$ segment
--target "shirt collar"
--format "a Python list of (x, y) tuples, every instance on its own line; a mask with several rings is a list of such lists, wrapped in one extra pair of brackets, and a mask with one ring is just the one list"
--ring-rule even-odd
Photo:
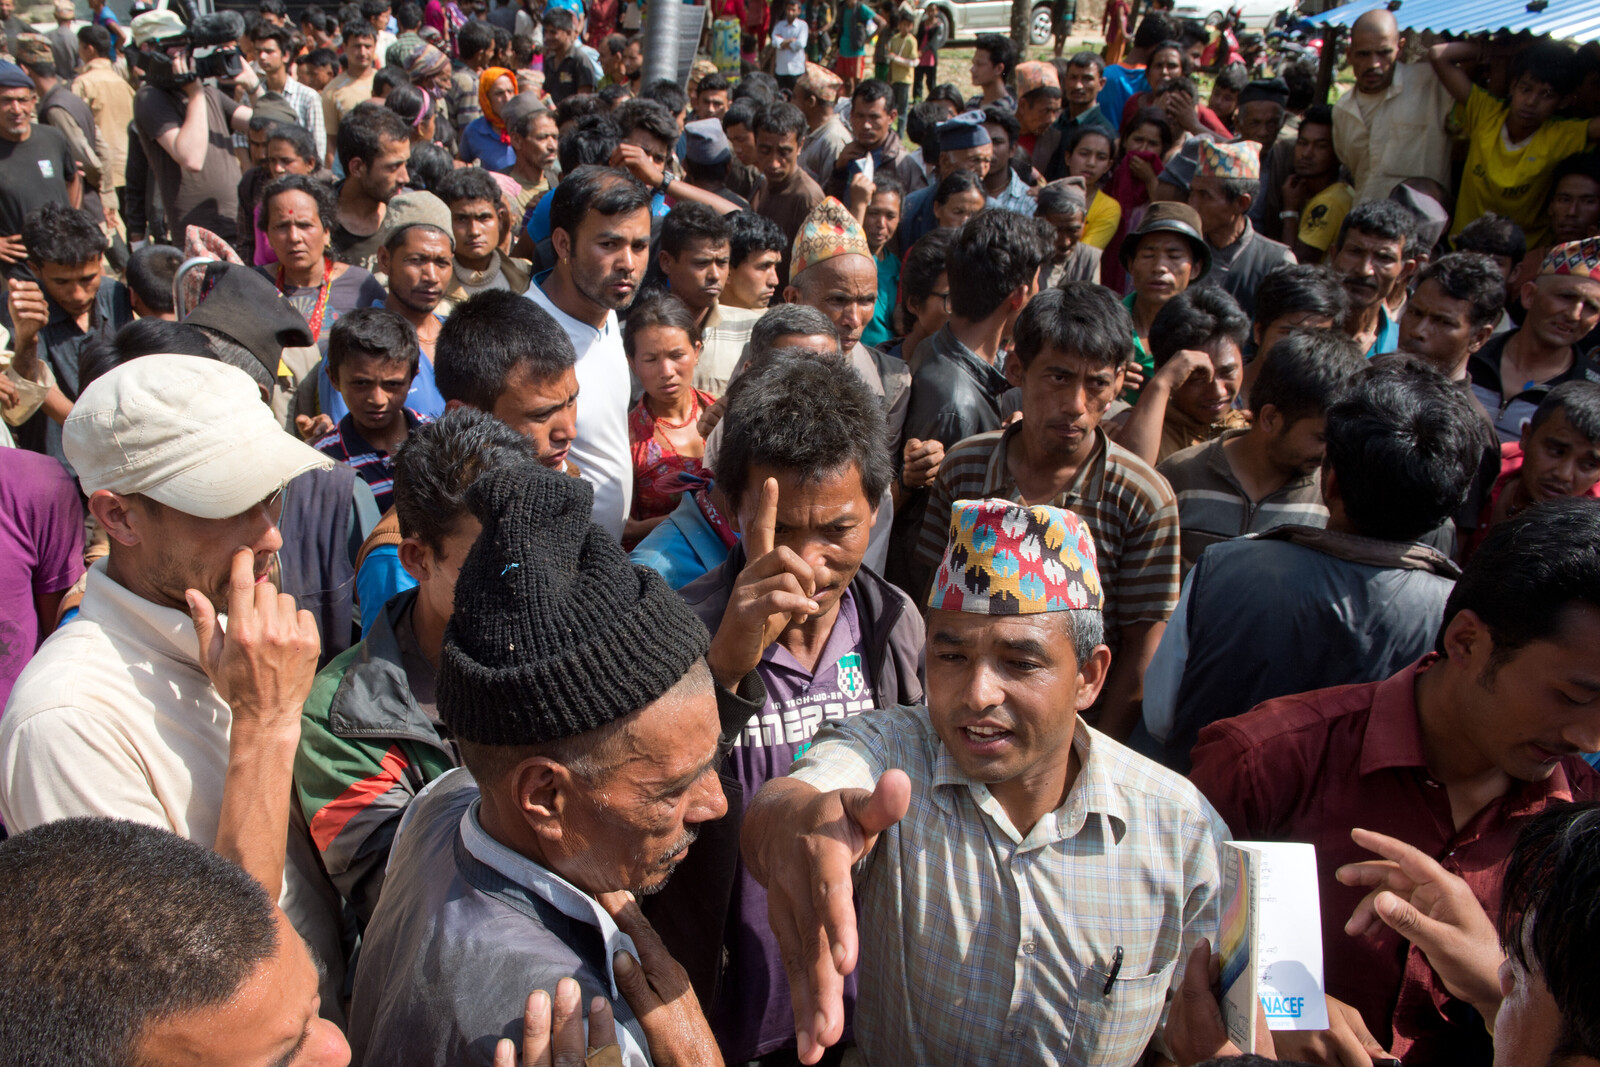
[(931, 794), (935, 803), (948, 812), (954, 810), (958, 795), (956, 789), (966, 787), (974, 801), (1018, 849), (1025, 851), (1075, 837), (1085, 826), (1091, 814), (1103, 815), (1112, 822), (1113, 841), (1121, 842), (1128, 823), (1126, 808), (1121, 802), (1110, 760), (1103, 754), (1097, 756), (1097, 746), (1108, 742), (1094, 742), (1094, 733), (1081, 716), (1077, 716), (1072, 746), (1080, 761), (1079, 771), (1062, 805), (1047, 814), (1024, 836), (1013, 824), (987, 786), (967, 776), (936, 734), (932, 737), (937, 750), (934, 764)]
[(496, 841), (482, 827), (477, 816), (482, 802), (478, 799), (473, 801), (461, 818), (460, 829), (463, 846), (478, 860), (540, 898), (571, 919), (595, 927), (601, 933), (606, 948), (605, 971), (611, 999), (616, 1001), (621, 995), (616, 983), (612, 962), (617, 951), (626, 951), (638, 959), (638, 952), (630, 937), (620, 930), (594, 897), (577, 888), (557, 874)]
[(157, 604), (138, 595), (109, 576), (107, 559), (100, 559), (89, 568), (80, 616), (157, 654), (200, 671), (198, 643), (192, 618), (187, 612)]
[(1374, 690), (1371, 708), (1360, 752), (1359, 769), (1362, 776), (1382, 770), (1396, 768), (1426, 768), (1415, 693), (1416, 682), (1438, 657), (1431, 652), (1415, 663), (1380, 682)]

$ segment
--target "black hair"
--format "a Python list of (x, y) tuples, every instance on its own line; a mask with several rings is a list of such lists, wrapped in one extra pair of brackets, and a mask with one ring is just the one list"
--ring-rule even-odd
[(913, 302), (922, 303), (932, 294), (939, 275), (946, 273), (948, 252), (956, 231), (936, 229), (919, 238), (904, 255), (901, 267), (900, 300), (908, 310)]
[(297, 17), (296, 26), (310, 25), (315, 31), (322, 33), (329, 33), (334, 25), (327, 14), (318, 6), (311, 6), (302, 10)]
[(1176, 31), (1176, 21), (1170, 17), (1156, 12), (1151, 12), (1143, 17), (1135, 31), (1132, 44), (1134, 48), (1148, 52), (1154, 50), (1161, 42), (1172, 39)]
[(257, 133), (270, 132), (280, 125), (280, 120), (273, 115), (258, 110), (253, 112), (247, 124), (248, 131)]
[(1320, 125), (1332, 127), (1333, 123), (1333, 113), (1331, 105), (1319, 104), (1307, 109), (1301, 119), (1301, 127), (1308, 125)]
[(623, 326), (624, 353), (630, 361), (636, 356), (636, 337), (639, 331), (657, 326), (682, 330), (691, 345), (699, 345), (702, 333), (693, 313), (679, 297), (671, 293), (659, 291), (634, 302), (627, 311)]
[(1475, 252), (1454, 252), (1431, 261), (1418, 276), (1418, 285), (1431, 280), (1451, 299), (1467, 301), (1470, 306), (1469, 322), (1475, 328), (1498, 321), (1504, 311), (1505, 297), (1505, 279), (1498, 266), (1486, 255)]
[(1236, 93), (1240, 93), (1248, 82), (1248, 72), (1242, 64), (1234, 63), (1227, 66), (1217, 74), (1213, 81), (1213, 92), (1219, 89)]
[(1015, 324), (1013, 354), (1024, 371), (1046, 347), (1073, 354), (1099, 368), (1123, 366), (1133, 355), (1133, 329), (1128, 311), (1111, 290), (1091, 282), (1069, 281), (1038, 294), (1026, 306)]
[(1158, 90), (1155, 91), (1154, 96), (1158, 97), (1163, 94), (1176, 91), (1187, 94), (1190, 99), (1198, 101), (1200, 99), (1198, 86), (1192, 78), (1186, 75), (1181, 75), (1170, 80)]
[(530, 440), (486, 412), (467, 405), (449, 411), (436, 421), (413, 430), (393, 456), (393, 506), (402, 537), (415, 538), (437, 553), (469, 511), (465, 498), (467, 490), (482, 474), (519, 462), (537, 462)]
[(395, 88), (412, 85), (411, 79), (401, 66), (387, 64), (380, 67), (374, 74), (372, 99), (381, 105), (384, 101), (379, 99), (380, 95), (385, 96)]
[(281, 946), (274, 901), (251, 875), (219, 853), (167, 831), (129, 820), (77, 817), (47, 823), (0, 843), (0, 904), (8, 915), (0, 941), (0, 1044), (13, 1062), (44, 1064), (68, 1049), (76, 1062), (124, 1065), (138, 1061), (140, 1037), (153, 1022), (227, 1003)]
[(517, 69), (526, 69), (531, 63), (536, 51), (535, 41), (531, 34), (518, 32), (511, 36), (511, 52)]
[(1556, 413), (1563, 413), (1569, 426), (1592, 443), (1600, 441), (1600, 383), (1577, 380), (1559, 384), (1546, 393), (1528, 424), (1529, 433), (1535, 432)]
[(781, 92), (774, 77), (760, 71), (753, 71), (742, 76), (738, 84), (734, 86), (730, 94), (730, 103), (746, 100), (757, 106), (778, 98)]
[(1445, 632), (1456, 614), (1469, 609), (1483, 621), (1492, 638), (1491, 674), (1529, 643), (1556, 638), (1562, 631), (1571, 605), (1600, 608), (1600, 501), (1585, 497), (1571, 497), (1538, 503), (1509, 519), (1494, 525), (1467, 564), (1447, 599), (1435, 649), (1443, 653)]
[(664, 143), (670, 153), (675, 147), (681, 132), (673, 115), (665, 105), (646, 97), (637, 97), (619, 104), (611, 116), (623, 138), (635, 130), (640, 130)]
[(1600, 986), (1593, 981), (1593, 953), (1600, 944), (1600, 900), (1592, 890), (1600, 873), (1600, 805), (1593, 801), (1554, 804), (1528, 819), (1521, 828), (1503, 876), (1498, 927), (1502, 950), (1526, 973), (1536, 975), (1548, 991), (1560, 1014), (1559, 1029), (1549, 1063), (1600, 1057)]
[(99, 222), (87, 210), (71, 208), (65, 204), (50, 202), (31, 212), (24, 218), (21, 233), (30, 261), (75, 266), (99, 260), (110, 246)]
[(377, 36), (377, 30), (362, 18), (346, 22), (341, 26), (341, 38), (347, 44), (350, 40), (364, 38), (375, 41)]
[(304, 63), (313, 67), (335, 70), (339, 69), (339, 62), (337, 54), (331, 49), (323, 47), (314, 49), (302, 56), (296, 58), (295, 63)]
[(251, 39), (258, 44), (268, 41), (276, 42), (287, 60), (292, 60), (292, 36), (288, 28), (263, 21), (252, 30)]
[(575, 236), (582, 222), (592, 211), (608, 217), (650, 209), (651, 192), (636, 178), (624, 171), (600, 166), (583, 166), (564, 176), (553, 194), (550, 213), (551, 231), (559, 229)]
[(417, 30), (423, 24), (423, 14), (419, 5), (409, 2), (402, 2), (394, 8), (394, 17), (400, 31)]
[(789, 250), (790, 245), (781, 228), (771, 219), (751, 211), (741, 210), (725, 216), (729, 224), (730, 234), (730, 269), (738, 267), (751, 255), (759, 252), (770, 251), (782, 254)]
[(1001, 126), (1006, 135), (1008, 142), (1014, 149), (1021, 132), (1020, 126), (1012, 108), (1002, 103), (993, 103), (984, 108), (984, 124)]
[(792, 473), (804, 481), (818, 480), (853, 464), (858, 468), (866, 501), (876, 508), (893, 475), (883, 404), (842, 354), (808, 349), (780, 349), (736, 379), (730, 389), (717, 460), (718, 483), (736, 510), (748, 487), (750, 469), (758, 466)]
[(786, 135), (793, 134), (798, 144), (803, 143), (809, 127), (803, 112), (793, 104), (783, 101), (775, 101), (763, 106), (757, 113), (752, 131), (756, 133), (769, 133), (777, 135), (780, 139)]
[(113, 336), (93, 334), (80, 351), (78, 362), (78, 387), (80, 391), (112, 369), (134, 359), (153, 354), (173, 354), (215, 359), (217, 355), (200, 329), (191, 325), (153, 317), (137, 318), (124, 326)]
[(1156, 315), (1149, 330), (1148, 344), (1155, 367), (1163, 366), (1182, 350), (1202, 350), (1225, 339), (1231, 340), (1241, 351), (1249, 336), (1250, 320), (1233, 296), (1218, 286), (1189, 287), (1169, 300)]
[(958, 114), (966, 110), (965, 99), (958, 88), (952, 83), (947, 82), (935, 86), (926, 96), (926, 102), (936, 102), (941, 101), (951, 104)]
[(1188, 76), (1193, 71), (1193, 64), (1183, 41), (1173, 36), (1159, 42), (1151, 48), (1149, 54), (1152, 59), (1156, 53), (1163, 51), (1175, 51), (1180, 61), (1180, 71), (1182, 76)]
[(341, 165), (348, 174), (354, 160), (360, 160), (370, 167), (386, 142), (410, 142), (410, 127), (395, 113), (382, 106), (380, 102), (369, 102), (352, 109), (342, 118), (336, 136), (336, 154)]
[(1302, 113), (1316, 101), (1317, 62), (1302, 60), (1288, 63), (1282, 66), (1279, 75), (1284, 81), (1289, 91), (1285, 107), (1286, 113)]
[(1070, 157), (1082, 141), (1092, 136), (1104, 139), (1107, 143), (1109, 152), (1114, 159), (1117, 148), (1117, 138), (1104, 128), (1093, 124), (1081, 124), (1074, 127), (1066, 136), (1063, 141), (1063, 157)]
[(1017, 49), (1009, 37), (997, 34), (981, 34), (976, 37), (975, 50), (986, 52), (992, 64), (1003, 68), (1002, 80), (1009, 81), (1013, 75), (1018, 59)]
[(1526, 236), (1523, 230), (1515, 221), (1493, 212), (1485, 212), (1466, 226), (1454, 241), (1455, 251), (1479, 253), (1490, 256), (1506, 256), (1516, 264), (1527, 254)]
[(906, 119), (906, 135), (926, 152), (929, 147), (937, 145), (937, 128), (945, 119), (944, 109), (936, 102), (928, 100), (912, 105)]
[(353, 354), (378, 357), (386, 363), (405, 363), (409, 377), (414, 377), (419, 369), (420, 347), (414, 327), (397, 313), (381, 306), (352, 309), (339, 317), (330, 330), (326, 355), (327, 371), (331, 379), (336, 381), (344, 360)]
[(874, 103), (882, 102), (888, 111), (896, 111), (893, 95), (893, 91), (889, 84), (876, 78), (869, 78), (859, 82), (851, 96), (852, 105), (858, 104), (869, 106)]
[(569, 96), (557, 105), (556, 112), (558, 126), (565, 127), (568, 123), (578, 121), (592, 115), (605, 115), (610, 114), (595, 93), (576, 93)]
[(776, 343), (785, 336), (821, 336), (837, 339), (837, 330), (831, 321), (818, 309), (808, 304), (774, 304), (753, 325), (749, 340), (749, 366), (757, 365), (780, 346)]
[(303, 193), (313, 200), (323, 227), (331, 234), (336, 226), (338, 205), (337, 194), (330, 183), (305, 175), (287, 174), (267, 184), (260, 198), (262, 228), (266, 229), (270, 223), (270, 202), (278, 196), (293, 192)]
[(696, 96), (704, 92), (728, 92), (731, 88), (727, 79), (719, 73), (711, 73), (702, 78), (696, 85)]
[(725, 218), (707, 205), (693, 201), (681, 201), (661, 221), (658, 249), (675, 257), (679, 256), (691, 240), (707, 240), (713, 245), (730, 241), (731, 228)]
[(874, 172), (872, 198), (886, 194), (893, 194), (903, 203), (906, 193), (904, 186), (894, 174), (886, 170)]
[(601, 89), (595, 96), (605, 108), (608, 113), (614, 111), (622, 103), (632, 98), (632, 91), (627, 85), (614, 84)]
[(749, 99), (741, 99), (731, 103), (729, 107), (722, 117), (721, 122), (725, 131), (733, 127), (742, 126), (753, 131), (758, 107), (757, 102)]
[(103, 26), (91, 24), (80, 28), (77, 32), (77, 39), (81, 44), (86, 45), (100, 58), (109, 58), (111, 54), (111, 38), (109, 30)]
[(383, 100), (383, 104), (386, 108), (399, 116), (406, 124), (414, 129), (422, 114), (425, 103), (424, 91), (408, 81), (406, 84), (393, 86)]
[(981, 211), (956, 231), (948, 253), (948, 274), (951, 285), (951, 312), (970, 321), (980, 321), (992, 315), (1013, 291), (1034, 279), (1041, 265), (1054, 255), (1054, 233), (1046, 221), (1006, 211)]
[(1327, 412), (1325, 466), (1335, 473), (1344, 508), (1357, 534), (1397, 542), (1413, 541), (1438, 525), (1461, 505), (1493, 436), (1466, 393), (1416, 357), (1387, 356), (1370, 363), (1364, 379)]
[(1103, 73), (1105, 66), (1104, 58), (1098, 53), (1091, 51), (1079, 51), (1065, 61), (1068, 66), (1079, 68), (1093, 67), (1098, 71)]
[(285, 141), (290, 145), (301, 160), (315, 164), (319, 163), (314, 140), (309, 130), (298, 124), (280, 122), (274, 125), (269, 133), (267, 141), (269, 145), (273, 141)]
[[(494, 48), (494, 38), (491, 26), (478, 20), (469, 20), (458, 29), (456, 34), (457, 54), (464, 63), (482, 52)], [(555, 11), (547, 11), (544, 24), (549, 25), (549, 17)]]
[(1334, 248), (1342, 246), (1347, 235), (1352, 229), (1365, 235), (1386, 240), (1400, 240), (1403, 245), (1402, 257), (1411, 258), (1415, 255), (1418, 242), (1416, 216), (1405, 206), (1393, 200), (1384, 199), (1359, 202), (1345, 215)]
[(1550, 196), (1554, 195), (1557, 186), (1563, 178), (1574, 175), (1583, 177), (1600, 187), (1600, 152), (1590, 151), (1566, 157), (1553, 169), (1551, 177)]
[(1250, 392), (1251, 407), (1259, 414), (1268, 405), (1276, 408), (1288, 427), (1307, 417), (1321, 417), (1348, 393), (1365, 370), (1364, 355), (1356, 343), (1337, 329), (1304, 329), (1297, 330), (1280, 340), (1258, 358), (1262, 364)]
[(937, 205), (944, 205), (952, 196), (975, 190), (984, 196), (983, 180), (974, 173), (966, 170), (956, 170), (948, 174), (940, 180), (933, 194), (933, 202)]
[(258, 0), (256, 11), (260, 14), (286, 18), (288, 14), (287, 7), (283, 0)]
[[(1127, 139), (1136, 130), (1145, 125), (1154, 125), (1159, 132), (1162, 155), (1170, 150), (1175, 139), (1175, 134), (1164, 110), (1152, 107), (1138, 109), (1123, 125), (1119, 133), (1119, 141), (1125, 153)], [(1074, 133), (1080, 130), (1091, 131), (1097, 129), (1092, 125), (1080, 125)], [(1099, 132), (1104, 133), (1103, 127)]]
[(131, 253), (126, 270), (126, 282), (129, 288), (152, 313), (167, 314), (174, 310), (173, 284), (184, 257), (181, 250), (172, 246), (160, 244), (147, 244)]
[(563, 173), (571, 173), (584, 166), (606, 166), (621, 142), (621, 134), (615, 122), (606, 115), (592, 114), (579, 119), (576, 124), (562, 131), (559, 136), (557, 156)]
[(628, 38), (620, 32), (614, 32), (607, 35), (602, 42), (602, 48), (608, 55), (624, 55), (628, 42)]
[(375, 18), (391, 11), (391, 0), (358, 0), (362, 16), (367, 19)]
[(1566, 44), (1547, 38), (1540, 38), (1515, 56), (1510, 67), (1508, 86), (1514, 85), (1521, 77), (1526, 76), (1535, 82), (1550, 86), (1557, 96), (1565, 97), (1576, 90), (1582, 77), (1573, 49)]
[(453, 159), (443, 147), (435, 143), (423, 141), (413, 145), (407, 168), (409, 187), (416, 190), (432, 191), (454, 170)]
[(504, 290), (487, 290), (456, 306), (444, 323), (435, 347), (434, 365), (436, 386), (447, 401), (453, 400), (490, 412), (516, 369), (525, 366), (527, 375), (540, 381), (554, 378), (576, 364), (577, 355), (568, 335), (551, 316), (531, 300)]
[(575, 32), (577, 27), (577, 17), (571, 10), (564, 8), (547, 8), (540, 17), (541, 26), (567, 32)]
[(1295, 264), (1274, 269), (1261, 280), (1255, 295), (1255, 323), (1265, 328), (1284, 316), (1295, 313), (1309, 313), (1328, 318), (1335, 329), (1341, 328), (1349, 307), (1349, 297), (1338, 274), (1326, 265)]
[(453, 168), (432, 192), (448, 206), (467, 201), (486, 201), (495, 207), (502, 203), (501, 187), (491, 174), (479, 165)]
[(686, 92), (676, 81), (666, 78), (659, 78), (641, 87), (641, 98), (657, 102), (674, 116), (685, 111), (688, 106), (688, 98)]

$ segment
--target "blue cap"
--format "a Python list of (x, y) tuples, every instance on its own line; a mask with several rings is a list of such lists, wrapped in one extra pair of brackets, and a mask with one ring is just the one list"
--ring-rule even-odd
[(985, 114), (982, 110), (973, 110), (958, 115), (937, 127), (939, 151), (943, 152), (967, 149), (992, 144), (992, 139), (984, 126)]
[(686, 161), (698, 165), (712, 166), (729, 160), (731, 156), (731, 147), (719, 119), (705, 119), (690, 122), (684, 125), (684, 132), (687, 140)]
[(32, 79), (16, 64), (8, 61), (0, 60), (0, 90), (22, 88), (31, 90), (35, 87)]

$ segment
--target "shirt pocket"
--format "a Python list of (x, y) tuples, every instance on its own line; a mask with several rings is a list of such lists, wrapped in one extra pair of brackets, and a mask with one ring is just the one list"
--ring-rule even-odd
[(1131, 975), (1126, 968), (1116, 976), (1109, 994), (1104, 993), (1110, 974), (1096, 966), (1076, 964), (1078, 994), (1074, 1006), (1068, 1062), (1085, 1067), (1128, 1067), (1138, 1061), (1151, 1040), (1162, 1017), (1176, 962), (1172, 961), (1155, 971), (1144, 975)]

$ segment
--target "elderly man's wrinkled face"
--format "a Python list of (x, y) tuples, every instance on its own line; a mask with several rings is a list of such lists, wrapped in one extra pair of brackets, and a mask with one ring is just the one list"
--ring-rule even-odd
[(838, 256), (807, 268), (798, 275), (786, 290), (787, 302), (808, 304), (823, 312), (835, 325), (843, 352), (848, 352), (859, 340), (874, 313), (877, 297), (877, 281), (876, 266), (871, 258), (857, 253)]
[(716, 770), (720, 726), (710, 673), (701, 664), (662, 697), (633, 715), (594, 754), (602, 766), (589, 776), (575, 775), (568, 780), (561, 799), (559, 854), (550, 856), (557, 871), (570, 882), (591, 894), (624, 889), (641, 895), (659, 891), (696, 838), (698, 825), (725, 815), (728, 806)]

